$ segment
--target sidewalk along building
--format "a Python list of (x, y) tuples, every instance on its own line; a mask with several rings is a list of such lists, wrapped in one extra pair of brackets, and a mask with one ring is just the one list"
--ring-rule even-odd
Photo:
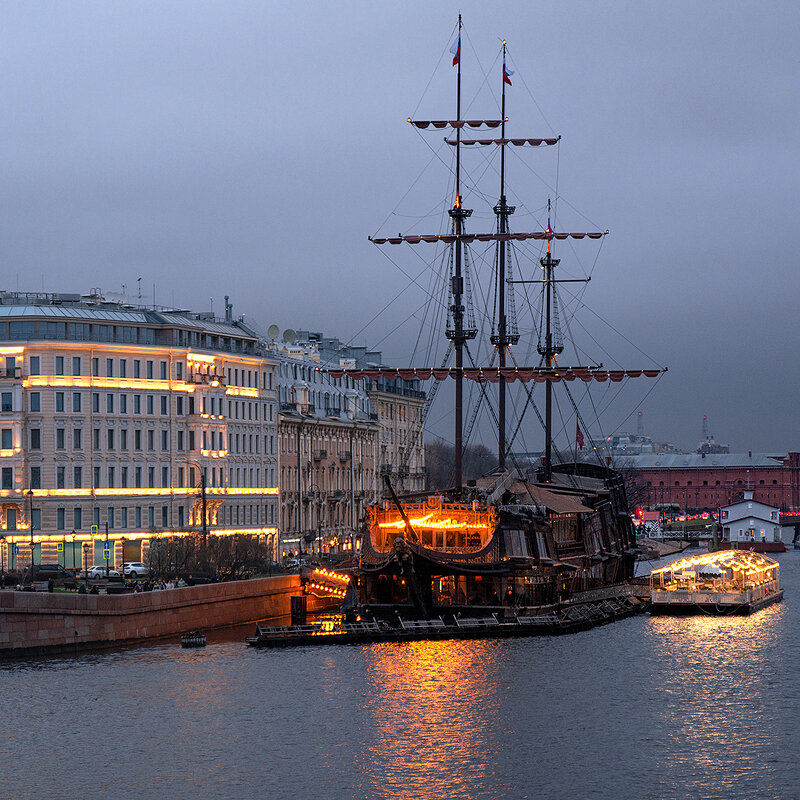
[(343, 344), (337, 337), (325, 337), (321, 332), (297, 331), (297, 341), (315, 349), (319, 356), (321, 364), (329, 368), (365, 369), (364, 381), (353, 381), (356, 387), (365, 391), (380, 429), (376, 454), (379, 477), (388, 476), (398, 494), (421, 492), (425, 490), (424, 419), (426, 396), (417, 377), (389, 379), (378, 371), (370, 378), (369, 369), (376, 370), (384, 365), (381, 351), (372, 351), (364, 347)]
[(800, 510), (800, 453), (792, 452), (777, 455), (748, 452), (743, 454), (667, 454), (661, 453), (626, 457), (618, 460), (617, 466), (623, 470), (641, 505), (650, 507), (674, 503), (686, 511), (712, 511), (741, 499), (745, 491), (752, 491), (755, 501), (776, 507), (785, 512)]
[(280, 404), (278, 428), (281, 502), (280, 511), (280, 548), (282, 556), (304, 551), (350, 554), (358, 549), (360, 527), (366, 505), (374, 501), (376, 489), (376, 450), (380, 426), (371, 410), (370, 399), (358, 383), (349, 379), (333, 379), (326, 373), (315, 348), (294, 341), (293, 331), (283, 335), (293, 341), (272, 344), (272, 355), (278, 362), (277, 381)]
[(0, 374), (0, 541), (5, 568), (57, 561), (69, 567), (102, 562), (107, 530), (112, 562), (145, 558), (152, 536), (194, 534), (202, 529), (202, 485), (205, 481), (207, 525), (211, 534), (252, 533), (277, 538), (277, 419), (274, 363), (243, 321), (234, 321), (227, 297), (225, 319), (176, 309), (153, 309), (105, 300), (97, 289), (89, 295), (0, 293), (0, 354), (4, 360)]
[(722, 531), (720, 549), (738, 548), (752, 550), (759, 552), (782, 552), (786, 550), (781, 537), (780, 513), (778, 508), (753, 500), (753, 491), (745, 491), (742, 501), (722, 508), (720, 512)]

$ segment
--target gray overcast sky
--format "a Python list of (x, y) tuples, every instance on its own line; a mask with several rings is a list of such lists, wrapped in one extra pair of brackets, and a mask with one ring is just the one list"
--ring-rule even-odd
[[(3, 2), (0, 32), (1, 251), (5, 288), (27, 290), (134, 292), (140, 275), (146, 301), (183, 306), (222, 312), (223, 294), (259, 326), (306, 327), (379, 348), (396, 364), (408, 363), (416, 331), (400, 324), (425, 299), (411, 290), (369, 326), (375, 311), (405, 290), (409, 281), (366, 237), (371, 233), (436, 232), (449, 178), (437, 159), (419, 183), (411, 184), (435, 151), (442, 154), (440, 134), (418, 134), (403, 121), (417, 109), (421, 118), (453, 117), (453, 72), (445, 60), (458, 9), (464, 14), (464, 81), (470, 116), (496, 116), (491, 92), (476, 92), (506, 36), (516, 74), (508, 105), (515, 135), (564, 135), (557, 161), (560, 194), (587, 218), (612, 232), (599, 252), (581, 243), (560, 252), (565, 269), (594, 277), (583, 299), (669, 372), (642, 404), (648, 434), (694, 448), (705, 412), (716, 437), (738, 450), (796, 450), (797, 337), (798, 83), (800, 8), (791, 2), (564, 2), (262, 3), (228, 2)], [(538, 220), (555, 179), (552, 155), (537, 152), (525, 162), (510, 159), (510, 194), (532, 212), (513, 221), (518, 231)], [(610, 399), (607, 434), (634, 409), (648, 387)], [(562, 201), (558, 226), (575, 230), (591, 226)], [(422, 263), (409, 249), (393, 248), (390, 257), (416, 274)], [(473, 230), (492, 224), (476, 194)], [(620, 363), (640, 367), (644, 357), (623, 347)], [(476, 154), (471, 169), (480, 170), (486, 156)]]

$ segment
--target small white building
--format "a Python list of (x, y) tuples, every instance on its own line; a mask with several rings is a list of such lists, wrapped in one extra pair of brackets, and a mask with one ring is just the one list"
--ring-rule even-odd
[(779, 516), (779, 509), (753, 500), (753, 491), (744, 491), (743, 501), (721, 508), (721, 523), (723, 527), (723, 541), (754, 543), (781, 542), (781, 530)]

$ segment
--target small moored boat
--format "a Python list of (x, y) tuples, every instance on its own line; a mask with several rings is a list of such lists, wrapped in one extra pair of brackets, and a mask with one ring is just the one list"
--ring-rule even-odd
[(205, 634), (198, 630), (195, 630), (182, 635), (181, 640), (181, 646), (185, 648), (193, 648), (206, 646), (206, 638)]

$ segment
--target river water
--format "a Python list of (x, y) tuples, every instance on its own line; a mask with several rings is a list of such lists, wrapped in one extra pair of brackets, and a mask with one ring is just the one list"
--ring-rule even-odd
[(744, 618), (654, 618), (644, 615), (571, 636), (514, 640), (392, 644), (268, 651), (247, 648), (243, 642), (251, 627), (213, 636), (204, 650), (182, 650), (177, 641), (68, 658), (54, 657), (1, 663), (0, 796), (28, 798), (103, 798), (122, 796), (149, 798), (431, 798), (606, 798), (659, 799), (800, 798), (800, 642), (797, 613), (800, 596), (800, 551), (780, 555), (785, 602)]

